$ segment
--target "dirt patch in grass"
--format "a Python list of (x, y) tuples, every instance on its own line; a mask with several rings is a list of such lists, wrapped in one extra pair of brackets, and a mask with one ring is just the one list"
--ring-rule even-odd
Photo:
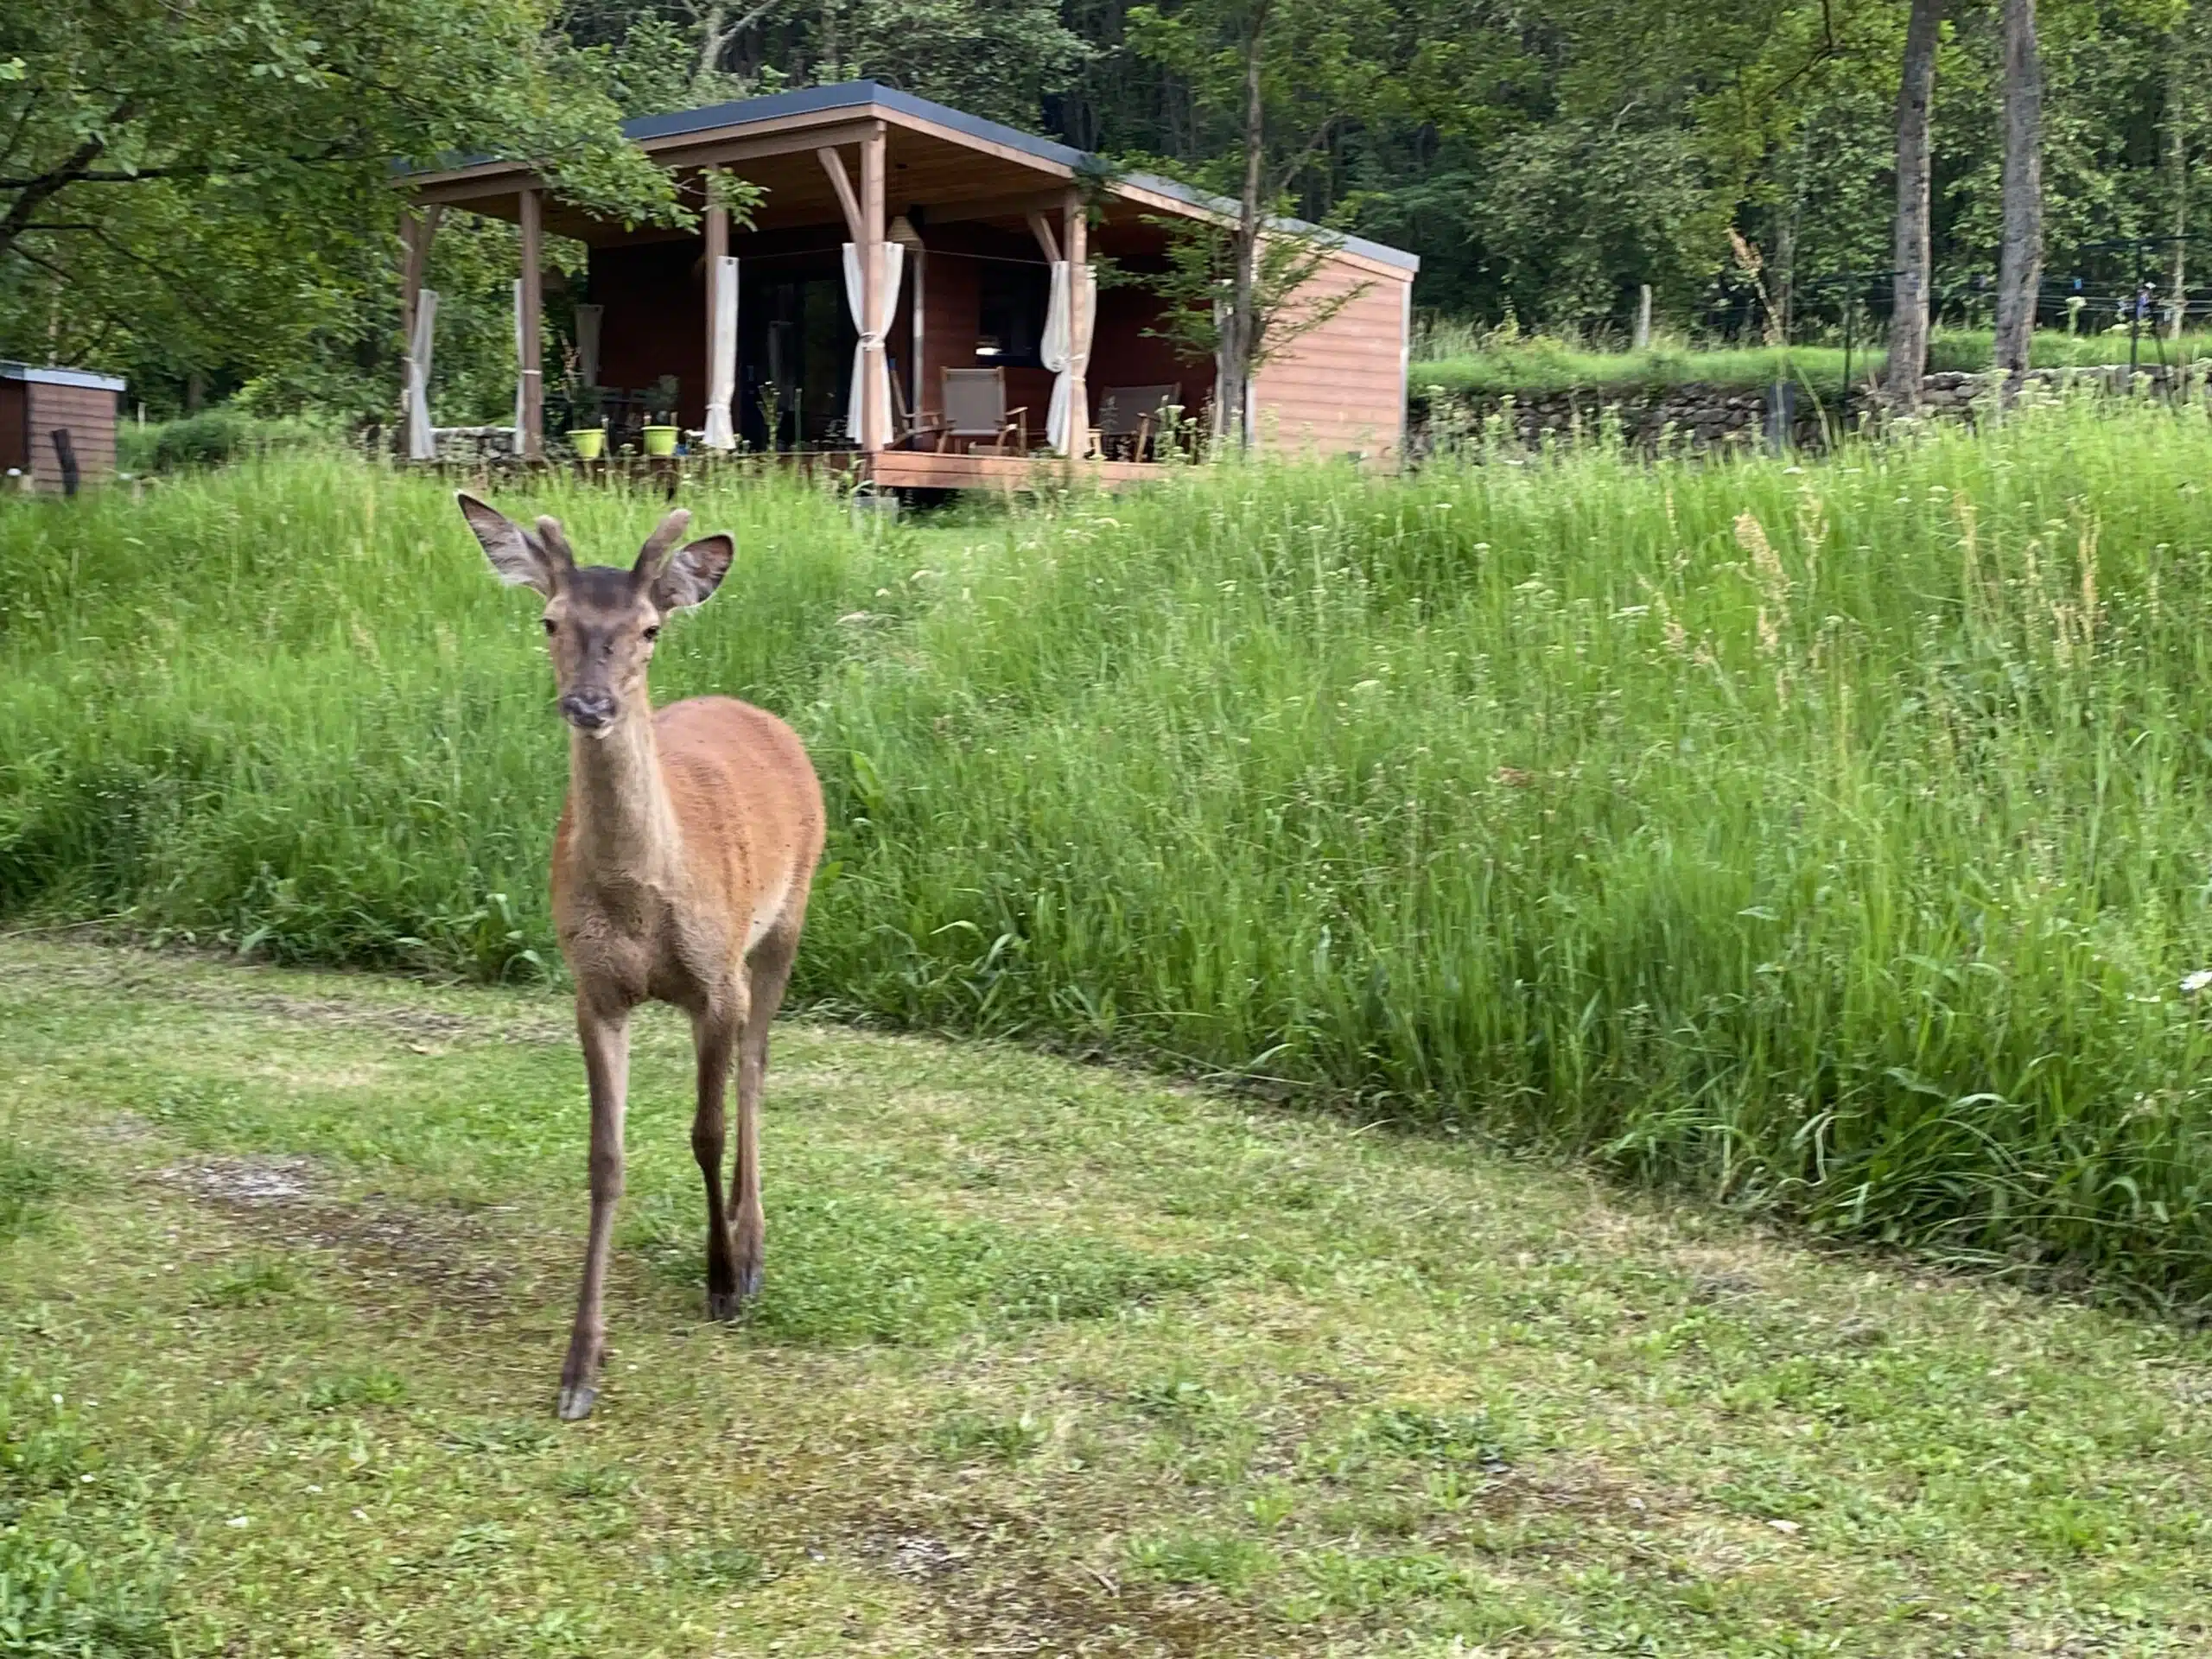
[(1065, 1556), (1044, 1562), (1008, 1544), (1008, 1538), (1032, 1529), (1028, 1519), (969, 1515), (961, 1538), (940, 1536), (942, 1531), (904, 1530), (879, 1515), (859, 1549), (871, 1565), (913, 1586), (929, 1599), (939, 1613), (950, 1651), (980, 1655), (1203, 1655), (1217, 1659), (1282, 1652), (1271, 1621), (1252, 1610), (1187, 1586), (1160, 1586)]
[(486, 1236), (480, 1224), (463, 1215), (401, 1204), (377, 1193), (348, 1200), (331, 1195), (326, 1176), (313, 1160), (294, 1154), (252, 1154), (196, 1160), (161, 1170), (157, 1179), (232, 1213), (245, 1230), (270, 1246), (312, 1248), (334, 1253), (357, 1274), (408, 1279), (455, 1311), (486, 1319), (504, 1313), (509, 1270), (480, 1259)]

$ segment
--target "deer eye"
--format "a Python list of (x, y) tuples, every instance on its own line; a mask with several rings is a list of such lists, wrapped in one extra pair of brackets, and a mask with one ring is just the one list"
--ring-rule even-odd
[(646, 626), (643, 631), (643, 637), (645, 641), (650, 642), (654, 641), (658, 637), (660, 631), (658, 625)]
[(543, 626), (544, 632), (550, 636), (556, 632), (557, 625), (551, 618), (543, 620)]

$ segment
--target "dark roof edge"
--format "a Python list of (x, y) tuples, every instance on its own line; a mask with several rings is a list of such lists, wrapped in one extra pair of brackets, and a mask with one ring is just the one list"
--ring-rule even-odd
[[(1106, 162), (1091, 153), (868, 79), (771, 94), (663, 115), (633, 118), (622, 124), (625, 135), (641, 141), (786, 116), (878, 105), (987, 142), (1010, 148), (1073, 169), (1105, 168)], [(1293, 218), (1270, 220), (1287, 232), (1321, 234), (1335, 245), (1408, 271), (1419, 270), (1419, 256), (1362, 238), (1329, 231)], [(1235, 214), (1236, 203), (1159, 175), (1134, 172), (1122, 175), (1130, 184), (1212, 213)]]
[[(621, 123), (621, 132), (639, 143), (784, 117), (878, 105), (984, 142), (1003, 146), (1071, 169), (1108, 168), (1103, 159), (1073, 147), (912, 94), (874, 80), (866, 79), (772, 93), (684, 111), (631, 118)], [(1419, 256), (1368, 239), (1323, 229), (1295, 219), (1276, 219), (1270, 223), (1289, 232), (1319, 234), (1332, 245), (1411, 273), (1419, 270)], [(1130, 184), (1212, 213), (1236, 213), (1236, 203), (1154, 175), (1134, 173), (1122, 175)], [(448, 165), (466, 166), (493, 158), (474, 157)]]
[(124, 378), (88, 371), (58, 367), (36, 366), (14, 361), (0, 361), (0, 379), (119, 391), (125, 388), (126, 382)]

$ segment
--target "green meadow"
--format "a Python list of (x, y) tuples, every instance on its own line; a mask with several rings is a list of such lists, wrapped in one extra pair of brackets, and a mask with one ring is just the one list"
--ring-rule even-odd
[[(2181, 986), (2212, 960), (2203, 691), (2212, 657), (2212, 431), (2196, 413), (2079, 403), (1812, 461), (1649, 465), (1604, 450), (1478, 455), (1393, 480), (1326, 467), (1221, 467), (1137, 494), (876, 528), (799, 484), (734, 484), (689, 503), (743, 549), (722, 594), (668, 631), (658, 692), (733, 691), (785, 713), (813, 745), (834, 826), (795, 989), (801, 1002), (915, 1029), (1012, 1038), (1593, 1159), (1606, 1169), (1847, 1236), (2173, 1306), (2212, 1294), (2206, 1007)], [(566, 765), (530, 597), (496, 586), (438, 485), (331, 458), (254, 463), (69, 504), (9, 503), (0, 517), (0, 911), (21, 925), (78, 920), (251, 957), (513, 980), (554, 974), (542, 869)], [(629, 558), (658, 502), (556, 488), (501, 505), (563, 514), (585, 556)]]

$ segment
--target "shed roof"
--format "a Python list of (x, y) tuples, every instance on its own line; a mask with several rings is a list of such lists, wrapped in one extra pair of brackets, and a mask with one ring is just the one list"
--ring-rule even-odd
[(126, 383), (124, 378), (79, 369), (49, 366), (35, 366), (15, 361), (0, 360), (0, 379), (119, 391), (124, 389)]

